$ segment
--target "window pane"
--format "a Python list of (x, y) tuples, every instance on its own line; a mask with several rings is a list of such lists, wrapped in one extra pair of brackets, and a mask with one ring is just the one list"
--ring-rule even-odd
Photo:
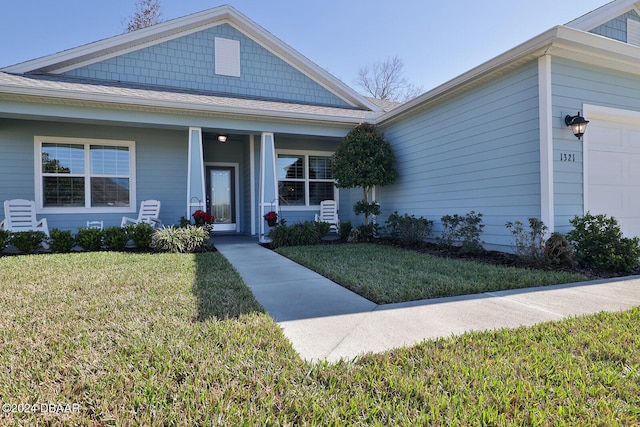
[(332, 179), (331, 170), (331, 158), (329, 157), (309, 156), (309, 179)]
[(126, 207), (130, 205), (129, 200), (129, 178), (91, 178), (91, 203), (93, 207), (102, 207), (106, 206), (111, 207)]
[(91, 173), (101, 175), (120, 175), (129, 176), (129, 151), (128, 147), (116, 146), (104, 146), (92, 145), (90, 149), (91, 157)]
[(80, 177), (43, 177), (44, 198), (43, 203), (44, 207), (83, 207), (85, 204), (85, 199), (84, 178)]
[(310, 205), (320, 205), (320, 202), (324, 200), (334, 200), (334, 182), (309, 182), (309, 196), (310, 200), (309, 201)]
[(42, 143), (42, 173), (78, 174), (84, 174), (85, 170), (84, 165), (84, 145), (48, 143)]
[(304, 156), (288, 155), (278, 155), (278, 160), (277, 164), (278, 170), (278, 180), (291, 179), (304, 179), (305, 175)]
[(279, 200), (282, 205), (297, 205), (295, 206), (305, 205), (305, 191), (304, 193), (305, 184), (304, 182), (294, 181), (279, 181)]

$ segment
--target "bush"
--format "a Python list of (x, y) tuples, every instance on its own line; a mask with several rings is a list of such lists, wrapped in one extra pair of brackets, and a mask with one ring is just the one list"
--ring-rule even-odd
[(528, 218), (529, 226), (529, 231), (526, 231), (522, 222), (518, 221), (514, 223), (508, 222), (504, 225), (510, 230), (514, 237), (516, 254), (524, 259), (535, 262), (542, 262), (545, 258), (545, 237), (548, 227), (540, 220), (536, 218)]
[(57, 253), (70, 253), (75, 243), (74, 236), (70, 230), (65, 230), (63, 231), (55, 228), (50, 231), (50, 247), (52, 252)]
[(147, 223), (142, 222), (135, 224), (131, 224), (126, 227), (126, 231), (128, 238), (132, 240), (136, 246), (138, 248), (142, 250), (148, 250), (151, 246), (153, 240), (153, 236), (155, 231), (151, 225)]
[(97, 251), (102, 248), (104, 235), (104, 231), (98, 228), (80, 228), (77, 233), (76, 240), (77, 244), (81, 247), (86, 251)]
[(163, 252), (182, 253), (187, 253), (200, 252), (205, 250), (209, 241), (210, 235), (209, 230), (205, 227), (199, 227), (191, 225), (187, 225), (183, 227), (165, 227), (160, 230), (156, 231), (153, 237), (155, 249)]
[(400, 216), (396, 210), (394, 213), (390, 215), (387, 221), (385, 222), (390, 238), (404, 245), (412, 245), (424, 242), (432, 232), (433, 226), (433, 221), (421, 217), (417, 218), (413, 215), (409, 216), (405, 212), (404, 216)]
[(450, 247), (460, 245), (460, 252), (464, 253), (477, 252), (483, 249), (480, 236), (484, 227), (482, 223), (482, 214), (471, 211), (464, 216), (456, 214), (452, 216), (448, 215), (442, 216), (441, 221), (443, 226), (442, 235), (438, 240), (441, 245)]
[(583, 217), (575, 216), (570, 222), (574, 229), (567, 233), (568, 239), (574, 246), (577, 253), (578, 260), (583, 266), (612, 271), (628, 271), (638, 267), (640, 255), (639, 237), (624, 238), (616, 219), (602, 214), (593, 216), (588, 211)]
[(545, 259), (552, 263), (559, 264), (572, 265), (576, 260), (575, 252), (565, 236), (558, 232), (553, 232), (545, 244), (544, 255)]
[(0, 252), (4, 250), (9, 243), (10, 241), (10, 235), (11, 235), (9, 231), (2, 229), (0, 229)]
[(104, 243), (107, 249), (115, 251), (119, 251), (124, 250), (126, 246), (128, 241), (128, 237), (126, 231), (122, 227), (114, 226), (105, 229), (104, 236)]
[(378, 231), (379, 227), (377, 223), (371, 223), (367, 224), (363, 224), (357, 227), (352, 229), (349, 234), (347, 241), (350, 242), (370, 242), (378, 237)]
[(294, 224), (289, 226), (282, 220), (278, 225), (270, 230), (269, 236), (272, 240), (272, 247), (312, 245), (319, 243), (321, 239), (328, 231), (329, 227), (321, 225), (314, 221), (308, 221)]
[(44, 233), (40, 231), (23, 231), (19, 232), (14, 232), (10, 233), (10, 243), (14, 246), (21, 252), (27, 254), (32, 254), (36, 253), (39, 247), (43, 241), (46, 237)]
[(352, 229), (352, 225), (350, 221), (340, 222), (339, 232), (339, 236), (341, 242), (346, 242)]

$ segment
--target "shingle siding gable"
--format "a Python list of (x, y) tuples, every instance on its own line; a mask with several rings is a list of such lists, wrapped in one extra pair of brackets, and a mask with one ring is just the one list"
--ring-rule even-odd
[[(236, 96), (319, 105), (342, 107), (350, 107), (347, 103), (245, 35), (229, 24), (223, 24), (214, 27), (95, 63), (65, 72), (64, 76), (114, 81), (199, 91)], [(230, 77), (215, 74), (214, 61), (214, 41), (216, 37), (240, 41), (241, 77)]]
[(630, 10), (630, 11), (622, 15), (591, 30), (590, 32), (627, 43), (627, 20), (631, 19), (640, 22), (640, 15), (634, 10)]

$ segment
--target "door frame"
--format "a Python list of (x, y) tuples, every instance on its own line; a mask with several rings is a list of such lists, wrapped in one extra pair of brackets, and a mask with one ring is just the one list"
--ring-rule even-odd
[[(208, 200), (211, 183), (210, 184), (209, 168), (215, 167), (228, 168), (233, 168), (234, 192), (234, 206), (235, 222), (231, 224), (215, 224), (213, 232), (240, 232), (241, 212), (240, 213), (239, 174), (239, 163), (223, 162), (205, 162), (204, 166), (205, 168), (205, 200)], [(210, 210), (210, 203), (205, 202), (207, 206), (205, 207), (208, 213)]]

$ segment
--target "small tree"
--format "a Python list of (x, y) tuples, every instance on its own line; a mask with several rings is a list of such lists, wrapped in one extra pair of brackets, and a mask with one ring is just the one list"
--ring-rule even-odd
[(136, 11), (129, 19), (127, 26), (127, 32), (130, 32), (144, 28), (160, 23), (161, 21), (160, 5), (159, 0), (138, 0), (136, 3)]
[(377, 202), (369, 203), (369, 193), (374, 186), (381, 186), (392, 184), (398, 176), (395, 167), (395, 157), (392, 149), (382, 133), (373, 124), (363, 123), (355, 127), (343, 138), (334, 155), (332, 169), (333, 177), (337, 180), (336, 187), (341, 188), (350, 188), (361, 187), (363, 191), (363, 200), (356, 204), (356, 213), (363, 213), (365, 217), (365, 225), (369, 225), (369, 215), (376, 213), (378, 208)]
[(403, 76), (403, 71), (404, 63), (397, 55), (388, 58), (384, 61), (374, 63), (372, 66), (364, 66), (359, 69), (355, 84), (362, 88), (366, 93), (377, 99), (400, 102), (405, 102), (419, 95), (423, 89), (410, 83)]

